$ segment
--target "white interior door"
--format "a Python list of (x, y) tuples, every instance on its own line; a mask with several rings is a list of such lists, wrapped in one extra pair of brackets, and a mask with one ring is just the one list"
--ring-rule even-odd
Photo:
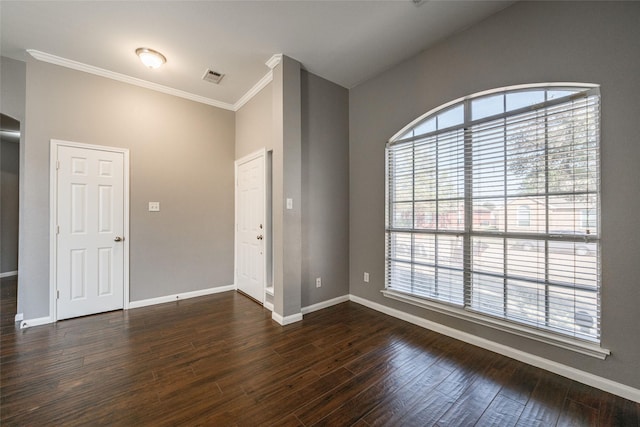
[(57, 320), (124, 308), (124, 269), (125, 265), (124, 232), (125, 205), (124, 200), (124, 153), (59, 145), (57, 149), (56, 218), (57, 222), (56, 257)]
[(265, 280), (265, 177), (265, 155), (261, 154), (244, 160), (240, 160), (236, 162), (236, 279), (236, 288), (260, 302), (264, 304)]

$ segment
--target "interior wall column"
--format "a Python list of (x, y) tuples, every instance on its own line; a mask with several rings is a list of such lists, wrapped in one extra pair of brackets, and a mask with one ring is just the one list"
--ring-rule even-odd
[(284, 325), (302, 320), (301, 307), (302, 236), (301, 185), (301, 102), (300, 63), (286, 56), (276, 55), (267, 63), (273, 69), (273, 81), (272, 85), (273, 95), (273, 190), (272, 197), (273, 215), (274, 303), (273, 319)]

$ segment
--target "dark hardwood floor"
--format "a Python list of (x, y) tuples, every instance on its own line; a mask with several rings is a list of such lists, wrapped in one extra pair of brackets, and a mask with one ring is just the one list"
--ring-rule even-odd
[(467, 426), (640, 425), (640, 405), (401, 321), (349, 302), (306, 315), (303, 321), (283, 328), (271, 320), (271, 313), (240, 294), (229, 292), (149, 307), (90, 316), (23, 330), (16, 329), (13, 322), (16, 294), (14, 278), (2, 279), (0, 423), (4, 426), (86, 425), (345, 426)]

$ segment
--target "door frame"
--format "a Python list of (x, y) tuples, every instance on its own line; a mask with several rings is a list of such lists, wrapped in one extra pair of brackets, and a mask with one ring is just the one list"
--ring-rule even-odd
[(268, 201), (270, 191), (269, 180), (270, 170), (268, 166), (268, 154), (266, 148), (263, 148), (239, 159), (235, 160), (234, 165), (234, 261), (234, 288), (238, 290), (238, 229), (238, 216), (239, 212), (238, 205), (238, 169), (240, 165), (262, 157), (263, 167), (263, 183), (264, 187), (263, 196), (263, 210), (262, 223), (264, 227), (263, 251), (264, 255), (262, 268), (263, 272), (263, 278), (261, 298), (260, 303), (264, 305), (266, 299), (265, 292), (269, 282), (268, 270), (267, 268), (270, 257), (271, 243), (271, 223), (266, 220), (271, 217), (267, 211), (269, 206)]
[(130, 206), (129, 196), (130, 192), (129, 183), (129, 150), (124, 148), (88, 144), (54, 139), (50, 139), (50, 146), (50, 236), (50, 255), (49, 259), (50, 265), (49, 279), (50, 285), (50, 318), (52, 322), (57, 322), (57, 297), (56, 293), (57, 287), (57, 227), (58, 223), (57, 212), (57, 202), (58, 198), (57, 189), (58, 184), (57, 175), (57, 168), (58, 148), (62, 146), (119, 153), (123, 154), (123, 206), (124, 210), (123, 227), (123, 234), (125, 238), (123, 242), (123, 255), (124, 259), (123, 272), (123, 310), (129, 309), (129, 243), (130, 239), (129, 228)]

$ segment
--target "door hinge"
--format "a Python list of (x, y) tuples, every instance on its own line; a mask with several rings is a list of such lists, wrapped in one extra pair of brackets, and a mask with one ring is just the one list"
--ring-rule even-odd
[(60, 293), (58, 289), (57, 291), (57, 299), (59, 299), (59, 298)]
[(60, 228), (58, 224), (56, 227), (56, 234), (58, 235), (60, 232)]
[(58, 161), (60, 160), (56, 161), (56, 170), (59, 170), (60, 168), (60, 161)]

